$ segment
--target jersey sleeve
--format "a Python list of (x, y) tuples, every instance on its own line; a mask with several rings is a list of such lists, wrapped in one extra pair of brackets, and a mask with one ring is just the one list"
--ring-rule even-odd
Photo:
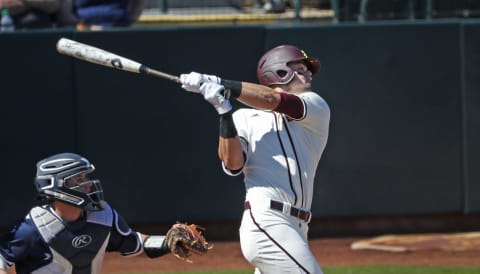
[[(304, 92), (298, 96), (303, 100), (305, 107), (305, 113), (304, 118), (298, 121), (311, 130), (316, 132), (324, 130), (328, 130), (328, 126), (330, 121), (330, 108), (326, 102), (321, 96), (316, 93), (312, 92)], [(322, 134), (328, 134), (328, 132), (319, 132)], [(320, 127), (319, 125), (324, 125)]]
[(141, 236), (130, 228), (127, 223), (121, 215), (119, 215), (117, 211), (113, 209), (114, 218), (110, 236), (109, 243), (107, 247), (107, 251), (112, 252), (118, 252), (124, 256), (134, 256), (138, 255), (143, 252), (143, 247), (141, 239)]
[(280, 102), (277, 107), (272, 111), (274, 111), (285, 114), (286, 115), (291, 119), (296, 120), (300, 120), (304, 118), (305, 112), (305, 107), (304, 103), (302, 99), (296, 95), (286, 92), (281, 92), (279, 93), (280, 97)]
[(24, 261), (28, 256), (30, 251), (36, 244), (40, 240), (33, 223), (29, 222), (24, 219), (17, 224), (9, 231), (0, 237), (0, 269), (2, 265), (4, 268), (11, 267), (15, 262)]

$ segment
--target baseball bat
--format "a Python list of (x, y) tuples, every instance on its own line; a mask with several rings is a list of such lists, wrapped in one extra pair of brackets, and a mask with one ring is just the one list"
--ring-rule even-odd
[(65, 38), (60, 38), (56, 45), (57, 51), (62, 54), (66, 55), (85, 61), (121, 70), (131, 72), (150, 75), (179, 83), (181, 83), (179, 77), (162, 72), (148, 67), (138, 62), (98, 48), (72, 40)]

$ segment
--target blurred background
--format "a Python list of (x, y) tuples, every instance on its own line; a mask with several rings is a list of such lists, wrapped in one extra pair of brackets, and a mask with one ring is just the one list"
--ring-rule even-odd
[[(272, 21), (276, 22), (297, 20), (321, 22), (325, 23), (334, 22), (363, 22), (369, 20), (404, 20), (454, 18), (475, 18), (480, 16), (480, 2), (473, 0), (271, 0), (187, 0), (150, 0), (140, 19), (140, 23), (166, 22), (175, 19), (171, 15), (177, 16), (176, 20), (190, 21), (196, 18), (196, 22), (201, 21), (230, 21), (235, 24), (241, 21)], [(227, 15), (232, 15), (229, 19)]]
[(230, 177), (223, 174), (216, 152), (218, 135), (217, 114), (202, 98), (183, 91), (179, 85), (165, 80), (119, 71), (73, 59), (56, 53), (55, 46), (59, 38), (65, 37), (108, 50), (168, 73), (177, 75), (194, 71), (218, 75), (224, 78), (256, 82), (256, 62), (265, 51), (281, 44), (294, 44), (321, 61), (322, 69), (314, 79), (314, 89), (331, 105), (332, 119), (329, 141), (317, 171), (311, 232), (311, 237), (366, 235), (389, 233), (468, 231), (480, 229), (480, 95), (480, 1), (454, 0), (293, 0), (283, 1), (231, 0), (198, 0), (102, 1), (45, 1), (44, 6), (22, 6), (23, 1), (1, 0), (2, 28), (0, 34), (0, 97), (2, 198), (0, 202), (0, 229), (7, 229), (33, 205), (35, 162), (52, 154), (69, 151), (79, 153), (92, 161), (97, 168), (96, 175), (102, 180), (107, 200), (121, 212), (130, 224), (147, 232), (176, 221), (196, 222), (208, 227), (211, 239), (236, 239), (245, 196), (242, 177)]

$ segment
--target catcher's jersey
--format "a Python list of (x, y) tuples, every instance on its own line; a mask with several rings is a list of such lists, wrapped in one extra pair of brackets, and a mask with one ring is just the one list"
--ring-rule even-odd
[[(243, 170), (246, 189), (246, 200), (259, 202), (264, 201), (268, 198), (289, 203), (294, 206), (310, 210), (312, 199), (314, 179), (317, 166), (326, 144), (329, 130), (330, 110), (326, 102), (315, 92), (305, 92), (298, 95), (304, 103), (305, 109), (304, 117), (297, 120), (292, 120), (277, 112), (251, 109), (239, 109), (232, 115), (239, 135), (246, 158)], [(226, 174), (235, 175), (229, 171), (224, 168)]]
[(105, 210), (92, 212), (87, 211), (82, 218), (73, 222), (66, 222), (57, 216), (50, 206), (32, 208), (29, 214), (16, 226), (10, 232), (3, 236), (0, 242), (0, 264), (7, 266), (15, 265), (16, 273), (34, 273), (67, 274), (100, 273), (104, 255), (106, 251), (116, 251), (126, 256), (139, 254), (142, 250), (140, 236), (129, 228), (125, 221), (115, 210), (105, 203)]

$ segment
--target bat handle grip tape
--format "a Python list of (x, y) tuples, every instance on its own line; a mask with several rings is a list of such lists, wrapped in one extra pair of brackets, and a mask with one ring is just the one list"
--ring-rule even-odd
[(144, 65), (141, 65), (139, 69), (140, 73), (142, 73), (155, 76), (161, 78), (172, 81), (177, 83), (181, 83), (180, 78), (176, 76), (162, 72), (152, 69)]

